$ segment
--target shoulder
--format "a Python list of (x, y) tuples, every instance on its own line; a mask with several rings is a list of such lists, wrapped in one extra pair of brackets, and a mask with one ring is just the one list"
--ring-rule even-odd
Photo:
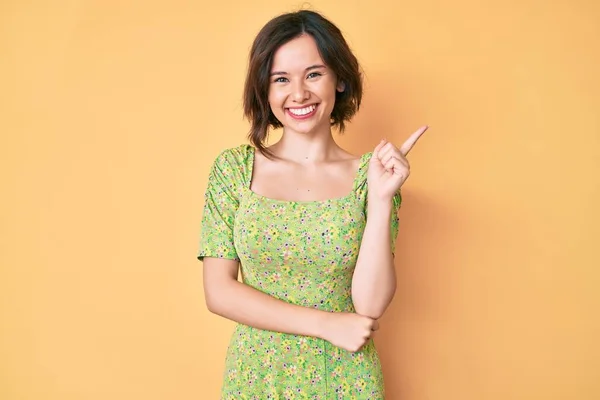
[(220, 177), (221, 179), (226, 180), (235, 185), (246, 183), (250, 178), (252, 169), (254, 153), (254, 148), (246, 143), (238, 146), (226, 149), (221, 151), (214, 160), (211, 170), (211, 175)]
[(241, 144), (241, 145), (223, 150), (218, 154), (214, 162), (215, 165), (229, 164), (232, 165), (244, 164), (250, 161), (254, 153), (254, 148), (248, 144)]
[(356, 178), (359, 185), (367, 184), (366, 183), (367, 175), (369, 162), (372, 156), (372, 152), (362, 154), (359, 158), (359, 164)]

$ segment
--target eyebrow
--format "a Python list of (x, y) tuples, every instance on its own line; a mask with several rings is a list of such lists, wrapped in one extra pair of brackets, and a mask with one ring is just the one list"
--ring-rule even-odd
[[(307, 72), (311, 70), (318, 69), (326, 68), (326, 66), (321, 64), (317, 64), (307, 67), (305, 70), (305, 72)], [(270, 74), (271, 76), (278, 75), (288, 75), (288, 73), (287, 72), (279, 71), (274, 71)]]

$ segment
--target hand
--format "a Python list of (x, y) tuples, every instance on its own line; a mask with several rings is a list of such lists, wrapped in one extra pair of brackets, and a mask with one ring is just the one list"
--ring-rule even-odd
[(321, 338), (340, 348), (351, 352), (355, 352), (361, 349), (379, 328), (379, 321), (354, 313), (329, 313), (323, 324)]
[(379, 199), (387, 201), (393, 197), (407, 179), (410, 174), (410, 166), (406, 157), (415, 144), (428, 127), (425, 126), (420, 128), (409, 137), (399, 149), (390, 142), (383, 140), (376, 146), (369, 163), (367, 180), (370, 196), (374, 196)]

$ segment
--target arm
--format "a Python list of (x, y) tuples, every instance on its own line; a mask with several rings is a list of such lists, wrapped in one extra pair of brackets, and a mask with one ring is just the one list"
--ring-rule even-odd
[(352, 282), (352, 297), (355, 309), (360, 314), (376, 319), (381, 317), (392, 300), (396, 287), (396, 279), (393, 258), (393, 254), (398, 228), (398, 217), (397, 213), (401, 203), (401, 198), (399, 190), (410, 174), (410, 166), (406, 157), (409, 152), (417, 141), (429, 127), (423, 126), (410, 136), (399, 149), (387, 140), (382, 140), (374, 150), (369, 163), (367, 181), (368, 186), (367, 205), (367, 221)]
[[(395, 239), (396, 217), (397, 208), (395, 207), (396, 201), (378, 201), (374, 199), (368, 202), (367, 210), (367, 221), (352, 282), (352, 297), (356, 312), (374, 319), (379, 319), (383, 314), (392, 300), (396, 289), (396, 277), (392, 250)], [(393, 223), (390, 229), (390, 219)]]
[(198, 256), (203, 262), (203, 272), (204, 290), (207, 307), (211, 312), (240, 323), (260, 329), (311, 336), (319, 336), (323, 320), (328, 316), (326, 312), (290, 304), (255, 289), (237, 280), (239, 265), (238, 256), (235, 248), (234, 231), (234, 222), (239, 203), (240, 186), (247, 184), (247, 154), (242, 147), (221, 152), (213, 164), (209, 176), (201, 225), (202, 232)]
[(273, 297), (249, 286), (237, 280), (239, 261), (205, 257), (203, 271), (204, 279), (204, 290), (207, 307), (211, 312), (226, 318), (255, 328), (285, 333), (323, 338), (322, 329), (329, 314), (328, 312), (291, 304)]

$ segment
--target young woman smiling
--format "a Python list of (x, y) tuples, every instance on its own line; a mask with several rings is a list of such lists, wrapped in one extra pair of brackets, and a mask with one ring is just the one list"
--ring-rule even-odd
[[(409, 175), (407, 153), (427, 128), (420, 128), (399, 148), (383, 139), (372, 152), (357, 157), (338, 146), (333, 137), (333, 129), (342, 130), (359, 108), (362, 96), (362, 81), (359, 64), (337, 27), (318, 13), (304, 10), (279, 16), (268, 22), (257, 35), (252, 46), (244, 94), (244, 111), (251, 124), (250, 143), (223, 151), (217, 158), (210, 172), (202, 221), (202, 232), (198, 257), (204, 264), (204, 289), (208, 310), (238, 323), (228, 348), (221, 399), (384, 399), (384, 387), (380, 361), (371, 336), (395, 293), (394, 246), (398, 228), (397, 212), (401, 202), (399, 190)], [(269, 129), (283, 128), (282, 139), (269, 147), (265, 146)], [(242, 282), (237, 279), (241, 269)]]

